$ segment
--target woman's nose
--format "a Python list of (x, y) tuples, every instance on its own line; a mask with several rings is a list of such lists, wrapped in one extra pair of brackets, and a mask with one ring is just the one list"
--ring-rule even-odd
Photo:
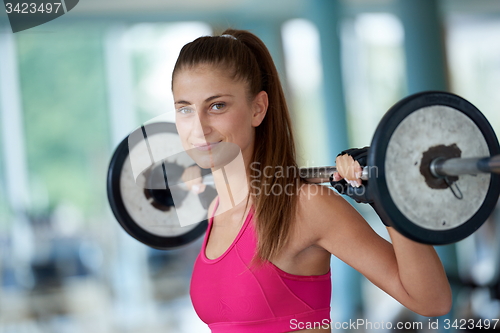
[(194, 117), (193, 118), (193, 122), (192, 126), (193, 126), (192, 134), (197, 137), (203, 138), (207, 135), (210, 134), (211, 130), (210, 122), (207, 116), (204, 112), (196, 112), (196, 116)]

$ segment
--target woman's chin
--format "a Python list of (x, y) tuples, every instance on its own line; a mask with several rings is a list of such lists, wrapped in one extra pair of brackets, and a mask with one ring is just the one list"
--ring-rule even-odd
[(214, 164), (210, 156), (206, 156), (208, 157), (199, 157), (193, 158), (193, 159), (198, 166), (203, 169), (209, 169), (214, 168)]

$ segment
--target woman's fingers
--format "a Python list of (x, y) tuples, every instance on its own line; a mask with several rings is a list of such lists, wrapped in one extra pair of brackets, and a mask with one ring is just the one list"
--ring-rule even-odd
[(358, 161), (355, 161), (355, 175), (356, 179), (359, 179), (360, 181), (362, 174), (363, 168), (361, 166)]
[(195, 184), (191, 187), (191, 191), (192, 191), (197, 194), (201, 193), (205, 190), (206, 186), (205, 184), (201, 183), (199, 184)]
[(201, 173), (201, 169), (197, 166), (191, 166), (186, 169), (181, 177), (182, 181), (186, 184), (187, 188), (197, 194), (201, 193), (205, 190), (206, 186), (206, 185), (202, 183)]
[(344, 155), (338, 156), (336, 160), (336, 165), (337, 171), (340, 175), (343, 178), (347, 180), (354, 180), (357, 178), (356, 175), (356, 163), (357, 163), (352, 157), (352, 156), (346, 154)]
[(343, 178), (353, 187), (357, 187), (361, 186), (361, 182), (362, 168), (359, 163), (359, 162), (354, 160), (351, 155), (344, 154), (336, 158), (336, 164), (337, 172), (335, 172), (333, 176), (335, 182)]
[(333, 181), (339, 181), (344, 177), (340, 176), (340, 174), (338, 172), (334, 172), (333, 175)]
[(353, 187), (357, 187), (361, 186), (361, 181), (359, 180), (346, 180), (347, 184), (348, 183)]

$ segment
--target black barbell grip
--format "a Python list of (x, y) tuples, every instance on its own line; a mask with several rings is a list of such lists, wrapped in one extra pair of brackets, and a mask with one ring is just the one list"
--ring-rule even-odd
[[(380, 218), (381, 222), (387, 227), (392, 227), (384, 221), (381, 217), (376, 208), (375, 204), (373, 200), (370, 196), (368, 187), (370, 183), (366, 181), (369, 177), (369, 169), (367, 166), (367, 159), (370, 146), (366, 146), (362, 148), (351, 148), (343, 151), (337, 155), (337, 157), (346, 154), (352, 156), (354, 160), (358, 162), (363, 169), (362, 183), (360, 187), (354, 187), (349, 184), (343, 179), (337, 182), (333, 182), (333, 174), (330, 179), (330, 183), (337, 191), (337, 189), (334, 185), (338, 184), (343, 182), (344, 188), (344, 193), (338, 192), (344, 194), (350, 197), (359, 203), (365, 203), (369, 204), (374, 210)], [(363, 187), (363, 195), (358, 195), (356, 190)], [(350, 191), (353, 194), (349, 194)]]

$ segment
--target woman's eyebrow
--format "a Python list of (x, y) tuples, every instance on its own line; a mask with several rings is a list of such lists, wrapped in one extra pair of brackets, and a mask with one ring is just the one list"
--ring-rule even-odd
[(210, 97), (205, 100), (205, 102), (209, 102), (215, 99), (217, 99), (221, 97), (234, 97), (233, 95), (229, 94), (218, 94), (220, 95), (215, 95)]
[[(209, 102), (215, 99), (217, 99), (221, 97), (234, 97), (233, 95), (229, 94), (218, 94), (220, 95), (215, 95), (207, 98), (206, 100), (205, 98), (205, 102)], [(176, 101), (175, 104), (176, 104), (190, 105), (194, 103), (192, 103), (188, 101), (182, 100), (178, 100), (180, 101)]]

